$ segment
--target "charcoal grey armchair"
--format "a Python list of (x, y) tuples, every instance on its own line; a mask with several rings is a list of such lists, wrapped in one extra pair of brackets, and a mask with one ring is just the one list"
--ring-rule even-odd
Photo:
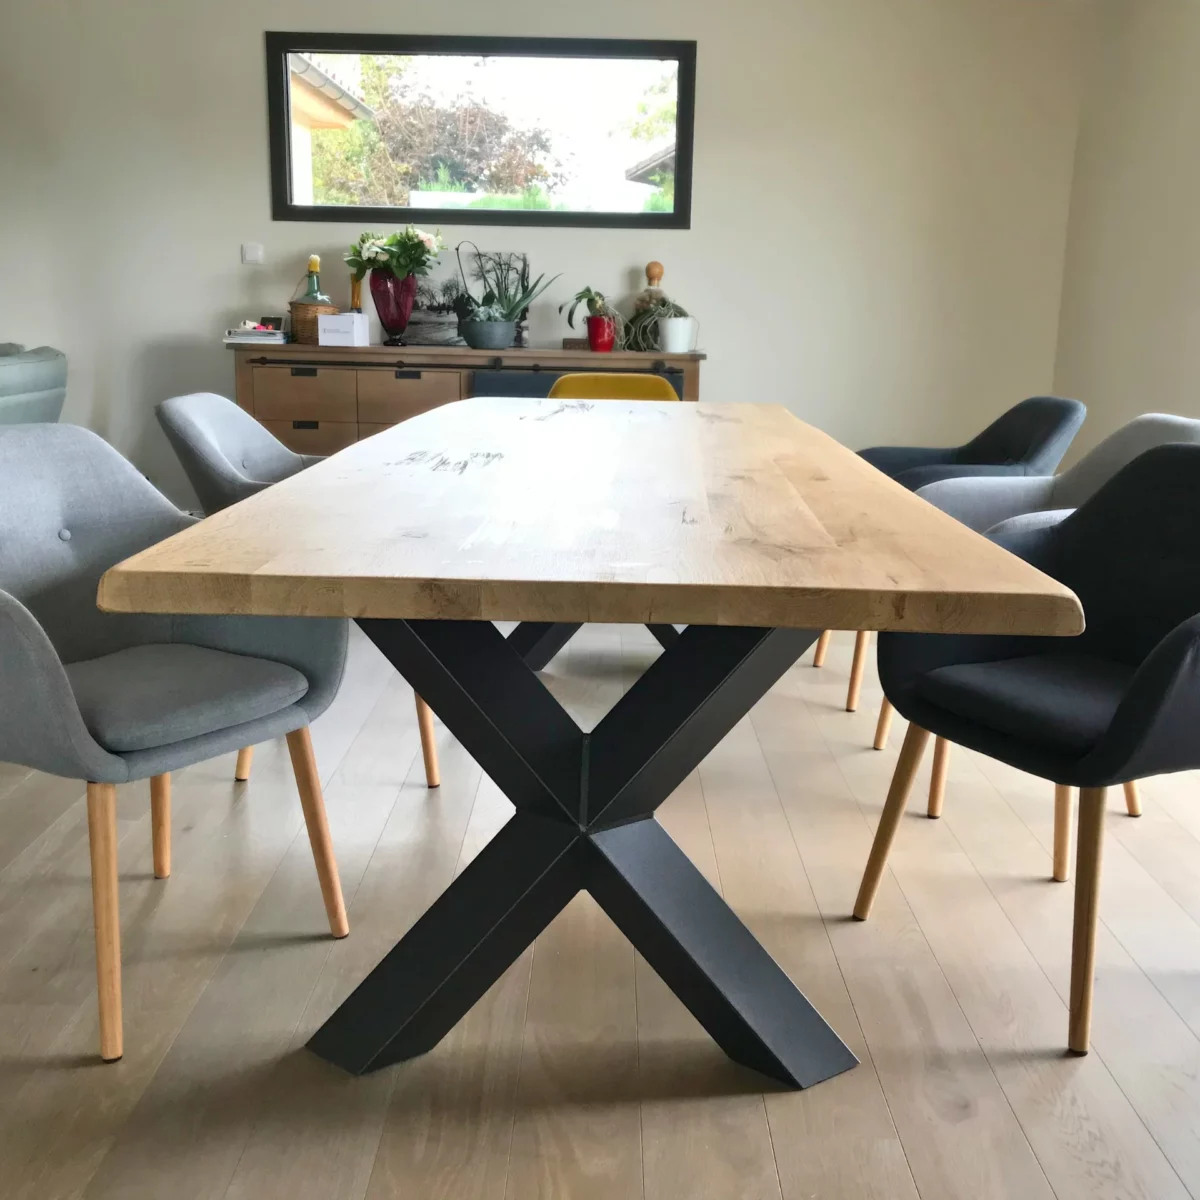
[(212, 393), (197, 393), (168, 399), (157, 406), (156, 415), (199, 499), (207, 516), (272, 485), (321, 460), (319, 456), (298, 455), (287, 448), (251, 415), (230, 400)]
[[(197, 393), (168, 399), (157, 406), (156, 414), (200, 500), (207, 516), (277, 483), (322, 460), (320, 456), (299, 455), (287, 449), (252, 416), (226, 398), (212, 393)], [(432, 711), (418, 694), (415, 701), (427, 786), (434, 789), (441, 784)], [(248, 779), (254, 747), (246, 746), (238, 757), (235, 778)]]
[[(937, 481), (962, 478), (1046, 476), (1056, 469), (1086, 417), (1086, 408), (1080, 401), (1049, 396), (1028, 398), (1011, 408), (970, 441), (959, 447), (874, 447), (860, 451), (860, 455), (879, 470), (914, 491)], [(870, 637), (868, 630), (857, 634), (846, 703), (847, 711), (857, 711)], [(814, 666), (822, 665), (829, 638), (827, 632), (822, 634), (814, 654)], [(875, 743), (886, 742), (887, 722), (882, 716)]]
[(1200, 767), (1200, 538), (1200, 445), (1170, 444), (1151, 449), (1127, 465), (1070, 516), (1056, 524), (1003, 536), (999, 543), (1073, 589), (1083, 604), (1088, 627), (1078, 639), (888, 634), (879, 637), (880, 678), (889, 701), (910, 722), (854, 910), (859, 920), (868, 917), (925, 745), (931, 733), (1053, 782), (1068, 798), (1055, 814), (1055, 859), (1067, 856), (1070, 789), (1079, 787), (1075, 920), (1070, 998), (1069, 1047), (1080, 1054), (1088, 1049), (1106, 788), (1148, 776)]
[(112, 1061), (122, 1054), (115, 797), (115, 784), (150, 777), (155, 875), (170, 873), (170, 771), (270, 738), (286, 734), (331, 932), (341, 938), (348, 927), (307, 725), (332, 701), (343, 675), (349, 624), (339, 620), (107, 614), (96, 609), (98, 579), (108, 567), (193, 523), (98, 436), (69, 424), (0, 427), (0, 722), (0, 759), (87, 782), (102, 1057)]

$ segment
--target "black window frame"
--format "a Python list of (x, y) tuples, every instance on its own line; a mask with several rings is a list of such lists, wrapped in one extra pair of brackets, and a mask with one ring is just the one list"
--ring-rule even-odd
[[(676, 40), (610, 39), (279, 32), (265, 32), (268, 109), (270, 181), (273, 219), (278, 221), (351, 222), (367, 225), (448, 224), (594, 228), (683, 229), (691, 227), (696, 61), (696, 41)], [(475, 210), (411, 207), (304, 205), (293, 203), (291, 196), (291, 156), (288, 55), (307, 52), (328, 53), (499, 55), (530, 57), (639, 58), (674, 60), (679, 62), (676, 130), (675, 210), (670, 213), (596, 213), (537, 210)]]

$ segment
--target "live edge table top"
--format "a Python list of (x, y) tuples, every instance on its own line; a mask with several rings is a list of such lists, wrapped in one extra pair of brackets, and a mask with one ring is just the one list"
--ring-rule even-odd
[(380, 433), (138, 554), (108, 571), (99, 585), (99, 606), (110, 611), (568, 622), (608, 622), (1071, 635), (1083, 629), (1081, 607), (1068, 589), (932, 507), (778, 404), (475, 399), (440, 407)]

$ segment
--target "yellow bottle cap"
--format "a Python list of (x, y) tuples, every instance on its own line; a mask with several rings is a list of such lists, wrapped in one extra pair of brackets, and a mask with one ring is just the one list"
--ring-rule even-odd
[(315, 254), (309, 257), (308, 264), (308, 272), (320, 272), (320, 256)]

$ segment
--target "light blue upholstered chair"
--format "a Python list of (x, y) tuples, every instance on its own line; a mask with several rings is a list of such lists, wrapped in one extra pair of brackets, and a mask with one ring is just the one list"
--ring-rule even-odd
[(210, 515), (291, 476), (321, 460), (319, 456), (300, 455), (289, 450), (250, 414), (225, 397), (210, 393), (197, 393), (167, 399), (157, 406), (156, 415), (200, 501), (205, 515)]
[(20, 344), (0, 343), (0, 425), (58, 421), (65, 397), (67, 373), (67, 358), (62, 352), (45, 346), (27, 350)]
[[(321, 456), (300, 455), (288, 450), (252, 416), (227, 398), (211, 393), (197, 393), (167, 399), (156, 407), (157, 418), (208, 516), (289, 477), (322, 460)], [(441, 784), (432, 711), (418, 694), (415, 701), (427, 786), (434, 789)], [(253, 747), (247, 746), (238, 758), (235, 778), (248, 780)]]
[(50, 425), (0, 426), (0, 759), (87, 783), (102, 1058), (114, 1061), (122, 1052), (115, 784), (150, 777), (155, 874), (164, 878), (170, 870), (170, 771), (270, 738), (286, 735), (332, 934), (344, 937), (348, 928), (308, 727), (333, 699), (344, 671), (348, 622), (321, 619), (106, 614), (96, 608), (97, 581), (111, 565), (193, 524), (102, 439), (78, 426)]

